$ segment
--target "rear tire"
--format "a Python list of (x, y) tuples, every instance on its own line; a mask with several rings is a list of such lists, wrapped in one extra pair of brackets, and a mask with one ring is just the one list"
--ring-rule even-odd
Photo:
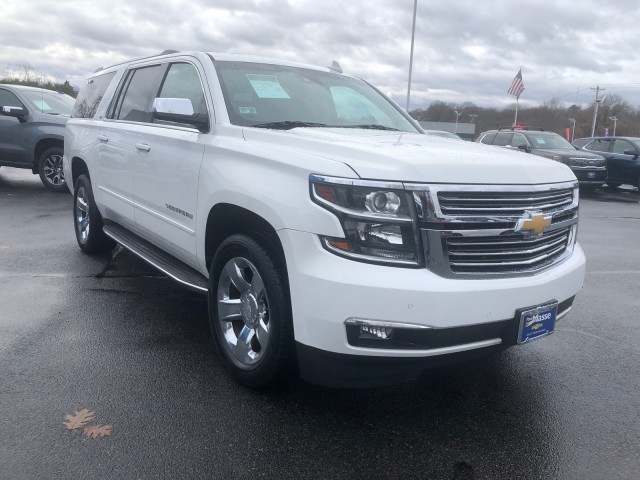
[(47, 189), (57, 192), (62, 192), (69, 191), (64, 177), (63, 166), (63, 149), (59, 147), (52, 147), (45, 150), (41, 155), (38, 161), (38, 171), (42, 182)]
[(80, 175), (75, 184), (74, 191), (74, 205), (73, 210), (74, 228), (78, 244), (83, 251), (88, 254), (99, 253), (109, 251), (115, 246), (115, 242), (104, 233), (102, 229), (103, 225), (101, 215), (96, 206), (92, 190), (91, 181), (87, 175)]
[(238, 382), (251, 388), (264, 389), (286, 382), (295, 370), (295, 359), (291, 310), (285, 268), (269, 254), (268, 245), (247, 235), (235, 234), (224, 240), (218, 249), (211, 264), (209, 283), (209, 317), (212, 331), (226, 366)]

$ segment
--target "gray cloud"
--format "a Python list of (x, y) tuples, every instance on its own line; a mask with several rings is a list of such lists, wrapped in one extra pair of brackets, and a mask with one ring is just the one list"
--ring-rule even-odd
[[(91, 2), (34, 0), (3, 0), (3, 27), (0, 31), (0, 67), (29, 64), (37, 71), (78, 84), (97, 67), (160, 52), (168, 48), (249, 53), (324, 65), (338, 59), (345, 71), (363, 77), (404, 105), (407, 85), (413, 1), (381, 0), (376, 2), (324, 0), (233, 0), (151, 1), (95, 0)], [(640, 105), (640, 71), (636, 51), (640, 34), (635, 24), (640, 13), (640, 4), (634, 0), (603, 2), (594, 0), (518, 1), (501, 0), (441, 2), (419, 0), (416, 30), (412, 92), (412, 108), (420, 108), (435, 100), (501, 106), (515, 100), (505, 93), (517, 71), (522, 65), (525, 87), (521, 102), (539, 103), (556, 96), (567, 103), (587, 103), (594, 97), (589, 88), (598, 84)]]

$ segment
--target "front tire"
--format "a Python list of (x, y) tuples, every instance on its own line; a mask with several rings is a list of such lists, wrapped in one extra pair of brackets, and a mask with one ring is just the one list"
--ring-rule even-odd
[(41, 155), (38, 161), (38, 171), (42, 182), (47, 189), (57, 192), (64, 192), (68, 190), (64, 176), (63, 167), (63, 149), (59, 147), (52, 147), (45, 150)]
[(110, 250), (115, 246), (115, 242), (104, 233), (102, 229), (102, 218), (96, 206), (89, 177), (85, 175), (80, 175), (75, 184), (74, 189), (74, 205), (73, 209), (74, 227), (77, 241), (79, 246), (84, 252), (89, 254), (106, 252)]
[(239, 382), (251, 388), (264, 389), (285, 382), (294, 370), (295, 365), (291, 311), (285, 271), (282, 265), (271, 256), (267, 244), (246, 235), (235, 234), (223, 241), (216, 253), (211, 265), (209, 283), (209, 317), (214, 337), (227, 367)]

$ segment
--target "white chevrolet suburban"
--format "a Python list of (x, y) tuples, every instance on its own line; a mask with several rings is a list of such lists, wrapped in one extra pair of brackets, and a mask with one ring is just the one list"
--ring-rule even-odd
[(330, 386), (362, 386), (412, 378), (431, 366), (466, 359), (547, 336), (569, 309), (584, 280), (585, 257), (577, 241), (578, 213), (578, 182), (568, 166), (550, 160), (428, 135), (402, 110), (367, 82), (342, 73), (338, 65), (324, 68), (265, 58), (213, 53), (172, 51), (98, 70), (82, 88), (65, 132), (64, 173), (74, 197), (74, 228), (80, 248), (88, 254), (109, 250), (117, 242), (184, 285), (207, 294), (212, 331), (227, 366), (241, 383), (256, 388), (269, 386), (297, 373), (307, 381)]

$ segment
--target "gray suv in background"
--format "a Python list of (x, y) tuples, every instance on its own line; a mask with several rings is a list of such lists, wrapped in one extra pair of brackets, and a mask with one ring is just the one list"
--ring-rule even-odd
[(63, 150), (64, 129), (74, 104), (74, 99), (66, 94), (44, 89), (14, 85), (0, 84), (0, 166), (23, 168), (31, 169), (34, 174), (39, 174), (44, 186), (51, 190), (61, 192), (68, 191), (64, 177), (62, 160)]
[(541, 128), (535, 127), (500, 127), (499, 129), (487, 131), (480, 134), (476, 141), (485, 144), (505, 147), (530, 153), (561, 162), (569, 166), (578, 180), (581, 187), (594, 188), (602, 186), (607, 178), (606, 160), (603, 156), (579, 150), (561, 136), (553, 132), (545, 131)]

